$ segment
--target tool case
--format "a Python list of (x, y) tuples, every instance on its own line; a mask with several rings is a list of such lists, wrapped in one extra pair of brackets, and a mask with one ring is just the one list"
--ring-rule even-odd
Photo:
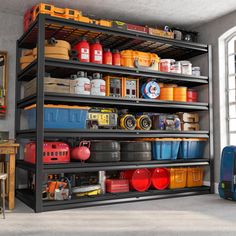
[(161, 37), (170, 38), (174, 39), (174, 33), (172, 32), (165, 31), (160, 29), (152, 28), (149, 27), (148, 29), (148, 33), (151, 35), (159, 36)]
[(106, 191), (110, 193), (114, 193), (129, 192), (129, 180), (125, 179), (106, 179)]
[(219, 192), (220, 197), (222, 198), (231, 200), (236, 201), (236, 146), (227, 146), (223, 149), (221, 159), (220, 173)]
[(148, 33), (148, 31), (147, 27), (144, 27), (139, 25), (127, 24), (127, 30), (137, 32), (144, 33)]
[(135, 67), (141, 69), (146, 69), (159, 70), (159, 65), (160, 59), (157, 54), (131, 50), (125, 50), (121, 51), (121, 65), (127, 67)]

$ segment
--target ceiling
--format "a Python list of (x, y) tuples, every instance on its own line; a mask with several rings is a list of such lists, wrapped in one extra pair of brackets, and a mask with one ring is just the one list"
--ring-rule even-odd
[(96, 16), (98, 18), (116, 19), (117, 20), (144, 25), (163, 26), (163, 25), (176, 26), (187, 28), (192, 28), (207, 22), (236, 10), (236, 0), (230, 0), (225, 1), (221, 0), (131, 0), (64, 0), (24, 0), (1, 0), (1, 4), (0, 11), (16, 14), (23, 15), (25, 10), (26, 9), (40, 2), (49, 3), (53, 4), (59, 7), (67, 7), (81, 10), (85, 13)]

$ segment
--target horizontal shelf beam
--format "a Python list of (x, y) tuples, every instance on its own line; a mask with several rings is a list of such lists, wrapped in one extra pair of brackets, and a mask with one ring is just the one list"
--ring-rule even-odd
[[(90, 163), (72, 162), (64, 164), (45, 164), (43, 171), (45, 173), (51, 173), (55, 174), (60, 173), (89, 172), (97, 171), (102, 170), (106, 171), (119, 170), (131, 169), (144, 168), (148, 168), (169, 167), (173, 167), (196, 166), (209, 166), (209, 159), (178, 159), (176, 160), (149, 161), (143, 162), (134, 162), (100, 163)], [(26, 170), (35, 171), (35, 165), (30, 163), (25, 162), (22, 160), (17, 160), (17, 168), (21, 168)]]
[[(130, 131), (122, 130), (112, 130), (100, 129), (96, 130), (82, 129), (44, 129), (44, 137), (48, 138), (52, 138), (59, 137), (57, 138), (67, 137), (90, 138), (101, 138), (99, 139), (109, 138), (113, 139), (120, 138), (128, 139), (129, 138), (165, 138), (169, 137), (178, 138), (209, 138), (209, 131), (177, 131), (155, 130), (151, 130), (147, 131), (139, 130)], [(23, 138), (27, 138), (36, 137), (36, 130), (23, 130), (15, 132), (17, 136)]]
[[(125, 108), (129, 107), (130, 108), (137, 108), (139, 107), (147, 109), (151, 107), (152, 111), (162, 109), (178, 109), (178, 111), (190, 110), (201, 111), (208, 111), (208, 103), (190, 103), (184, 102), (166, 101), (151, 99), (139, 99), (117, 98), (105, 96), (91, 96), (71, 94), (55, 93), (50, 93), (46, 92), (44, 99), (45, 102), (55, 103), (70, 104), (68, 103), (77, 104), (82, 104), (90, 106), (92, 105), (101, 106), (117, 106)], [(19, 108), (24, 108), (36, 102), (36, 95), (32, 95), (28, 97), (20, 100), (17, 104)]]
[(147, 200), (156, 199), (161, 199), (177, 197), (189, 196), (203, 194), (209, 194), (211, 189), (207, 186), (201, 186), (203, 187), (198, 187), (178, 189), (174, 189), (170, 190), (170, 189), (159, 191), (161, 190), (152, 190), (145, 192), (132, 192), (116, 194), (107, 194), (98, 196), (90, 197), (86, 197), (78, 199), (73, 199), (66, 201), (43, 201), (43, 211), (57, 210), (73, 208), (78, 207), (83, 207), (101, 205), (119, 203), (123, 203), (130, 202)]

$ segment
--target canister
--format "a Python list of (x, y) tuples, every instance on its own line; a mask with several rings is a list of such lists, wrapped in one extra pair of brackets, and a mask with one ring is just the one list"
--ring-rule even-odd
[(192, 75), (192, 65), (190, 61), (180, 61), (181, 67), (181, 73), (184, 74), (188, 75)]
[(186, 102), (187, 100), (187, 87), (175, 87), (173, 90), (173, 97), (174, 101), (179, 101)]
[(173, 101), (173, 87), (164, 87), (160, 88), (160, 97), (159, 95), (160, 100), (168, 100)]
[(193, 67), (192, 70), (192, 75), (195, 76), (200, 76), (201, 72), (200, 74), (200, 67)]

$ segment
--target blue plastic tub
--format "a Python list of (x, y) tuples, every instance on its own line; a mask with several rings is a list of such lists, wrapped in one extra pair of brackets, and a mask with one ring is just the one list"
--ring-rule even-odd
[[(44, 128), (51, 128), (72, 129), (82, 129), (86, 128), (86, 123), (87, 115), (89, 107), (70, 106), (58, 105), (44, 105)], [(28, 128), (31, 129), (35, 129), (36, 127), (36, 104), (25, 109), (25, 114), (28, 124)]]
[(152, 142), (152, 159), (155, 160), (173, 160), (177, 159), (181, 139), (173, 139), (165, 138), (167, 139), (162, 138), (164, 139), (156, 139), (153, 141)]
[(180, 145), (179, 153), (178, 156), (179, 158), (188, 159), (192, 159), (203, 158), (203, 154), (207, 139), (183, 139)]

